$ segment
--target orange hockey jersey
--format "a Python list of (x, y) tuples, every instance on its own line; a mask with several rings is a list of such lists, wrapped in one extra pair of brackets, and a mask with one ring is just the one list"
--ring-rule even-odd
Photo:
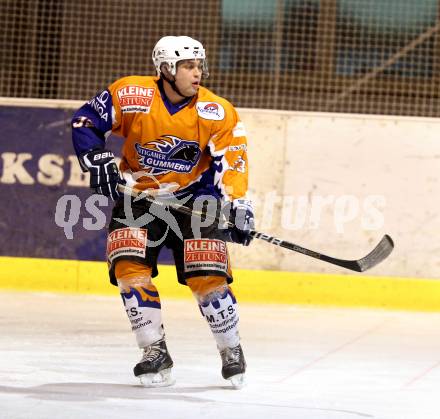
[[(204, 87), (200, 87), (198, 93), (189, 103), (174, 114), (170, 113), (161, 95), (157, 77), (139, 76), (130, 76), (118, 80), (107, 89), (112, 105), (111, 116), (106, 114), (111, 121), (111, 131), (124, 138), (120, 168), (126, 181), (139, 189), (156, 188), (173, 191), (177, 194), (188, 192), (196, 194), (213, 193), (227, 200), (240, 198), (246, 195), (248, 180), (247, 142), (244, 126), (233, 106), (226, 100), (214, 94)], [(89, 101), (95, 109), (99, 108), (99, 102)], [(105, 115), (101, 111), (101, 119)]]

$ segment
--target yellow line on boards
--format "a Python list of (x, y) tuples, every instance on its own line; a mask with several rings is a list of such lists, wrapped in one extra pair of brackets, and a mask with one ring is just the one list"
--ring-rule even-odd
[[(232, 287), (239, 302), (286, 304), (305, 304), (344, 307), (365, 307), (425, 311), (440, 311), (440, 280), (416, 278), (382, 277), (367, 276), (363, 274), (351, 275), (326, 274), (235, 269)], [(0, 289), (76, 293), (106, 295), (118, 295), (118, 289), (109, 283), (106, 263), (68, 260), (28, 258), (0, 257)], [(174, 266), (160, 264), (159, 269), (160, 273), (155, 282), (163, 298), (193, 298), (189, 288), (178, 284)]]

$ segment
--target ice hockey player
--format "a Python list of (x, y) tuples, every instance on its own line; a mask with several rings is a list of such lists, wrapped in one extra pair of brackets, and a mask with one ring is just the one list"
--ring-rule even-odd
[[(246, 364), (240, 343), (238, 327), (239, 317), (237, 301), (230, 287), (232, 276), (226, 240), (249, 246), (254, 222), (252, 204), (246, 197), (248, 180), (247, 143), (244, 127), (234, 107), (226, 100), (201, 86), (202, 77), (209, 77), (204, 45), (188, 36), (165, 36), (158, 41), (153, 50), (152, 57), (158, 76), (130, 76), (121, 78), (99, 93), (76, 112), (72, 120), (73, 144), (83, 171), (90, 171), (90, 187), (98, 193), (111, 197), (115, 202), (109, 227), (107, 247), (110, 281), (119, 288), (125, 308), (139, 347), (143, 350), (143, 357), (134, 368), (134, 373), (145, 386), (164, 386), (174, 384), (171, 372), (173, 362), (166, 345), (161, 316), (161, 304), (158, 291), (151, 279), (158, 275), (157, 258), (163, 246), (172, 249), (179, 283), (190, 287), (213, 334), (222, 359), (222, 376), (238, 388), (243, 385)], [(199, 225), (191, 216), (159, 208), (157, 204), (135, 199), (120, 193), (120, 184), (150, 192), (193, 208), (202, 204), (207, 208), (215, 204), (214, 214), (229, 214), (228, 219), (236, 225), (223, 229), (217, 223), (199, 219)], [(110, 133), (123, 137), (122, 159), (118, 169), (112, 151), (106, 149), (106, 140)]]

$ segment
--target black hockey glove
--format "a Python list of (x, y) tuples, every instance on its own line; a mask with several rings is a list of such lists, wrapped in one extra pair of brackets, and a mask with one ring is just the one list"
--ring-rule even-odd
[(248, 246), (253, 238), (249, 232), (255, 228), (253, 210), (251, 201), (244, 199), (236, 199), (231, 202), (227, 202), (223, 207), (222, 212), (227, 220), (234, 225), (227, 228), (225, 232), (226, 237), (226, 241), (229, 241)]
[(120, 174), (114, 158), (114, 154), (110, 151), (103, 149), (98, 150), (93, 150), (85, 153), (78, 158), (84, 171), (90, 171), (90, 188), (94, 189), (96, 193), (111, 197), (112, 200), (116, 200), (120, 195), (117, 189), (118, 183), (124, 184), (125, 183)]

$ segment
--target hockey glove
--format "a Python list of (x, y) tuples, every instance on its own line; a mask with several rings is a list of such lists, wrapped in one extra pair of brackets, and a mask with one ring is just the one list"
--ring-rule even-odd
[(226, 231), (226, 240), (247, 246), (248, 246), (253, 238), (250, 231), (255, 229), (253, 209), (251, 201), (244, 199), (236, 199), (231, 202), (227, 202), (223, 207), (222, 211), (226, 218), (226, 220), (233, 224), (233, 226), (228, 227)]
[(114, 158), (114, 154), (110, 151), (104, 149), (88, 151), (79, 157), (80, 163), (84, 171), (90, 171), (90, 188), (94, 189), (96, 193), (111, 197), (112, 200), (116, 200), (120, 195), (117, 189), (118, 183), (124, 184), (125, 183), (120, 174)]

